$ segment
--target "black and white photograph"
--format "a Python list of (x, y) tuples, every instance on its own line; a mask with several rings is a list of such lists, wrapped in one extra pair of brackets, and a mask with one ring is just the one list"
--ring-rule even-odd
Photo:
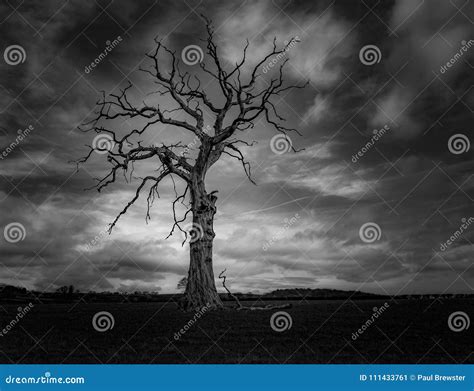
[(0, 0), (0, 364), (474, 364), (474, 216), (473, 87), (474, 76), (473, 3), (469, 0), (143, 0), (43, 0)]

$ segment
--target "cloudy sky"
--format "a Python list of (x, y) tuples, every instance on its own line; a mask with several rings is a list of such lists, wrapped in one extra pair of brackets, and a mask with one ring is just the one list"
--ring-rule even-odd
[[(471, 292), (474, 286), (474, 224), (470, 226), (474, 194), (472, 136), (474, 42), (472, 38), (472, 2), (455, 0), (335, 1), (120, 1), (60, 1), (26, 2), (11, 0), (0, 2), (0, 40), (3, 56), (0, 60), (0, 226), (4, 232), (0, 240), (0, 282), (48, 291), (69, 283), (82, 290), (142, 290), (175, 292), (177, 281), (187, 274), (188, 245), (181, 246), (181, 234), (165, 240), (172, 224), (172, 181), (163, 182), (149, 222), (145, 223), (146, 203), (142, 197), (119, 222), (109, 237), (103, 231), (134, 195), (138, 179), (121, 179), (101, 192), (86, 190), (105, 169), (105, 155), (97, 154), (78, 171), (70, 161), (86, 155), (94, 135), (76, 129), (90, 117), (100, 92), (116, 93), (130, 81), (133, 85), (132, 96), (138, 104), (146, 99), (155, 99), (153, 80), (137, 68), (149, 66), (145, 54), (154, 49), (153, 37), (158, 37), (178, 54), (188, 45), (204, 46), (205, 31), (201, 13), (212, 19), (223, 63), (229, 66), (239, 59), (246, 39), (250, 40), (249, 67), (270, 49), (273, 36), (281, 46), (293, 36), (300, 40), (287, 51), (286, 79), (293, 84), (310, 80), (307, 88), (284, 94), (274, 101), (290, 127), (298, 128), (302, 136), (290, 134), (291, 143), (301, 152), (275, 153), (271, 141), (276, 132), (262, 120), (244, 137), (258, 144), (245, 149), (257, 187), (248, 181), (239, 162), (225, 156), (208, 173), (207, 190), (218, 190), (214, 268), (217, 274), (226, 267), (229, 285), (235, 291), (260, 292), (289, 287), (353, 289), (382, 293)], [(193, 139), (178, 128), (158, 126), (150, 129), (144, 141), (154, 143), (180, 139), (194, 148)], [(85, 69), (119, 36), (121, 40), (93, 69)], [(206, 89), (217, 105), (220, 98), (216, 84), (205, 79)], [(152, 162), (146, 163), (135, 176), (157, 169)], [(11, 227), (25, 228), (18, 239)], [(183, 65), (188, 72), (197, 72), (200, 67)], [(125, 130), (134, 124), (120, 122), (119, 129)], [(273, 68), (261, 77), (272, 76)]]

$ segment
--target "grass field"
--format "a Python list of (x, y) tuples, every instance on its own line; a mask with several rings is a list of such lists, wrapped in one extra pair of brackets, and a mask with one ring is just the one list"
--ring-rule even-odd
[[(270, 326), (270, 318), (275, 311), (244, 311), (224, 310), (208, 312), (199, 319), (177, 340), (173, 337), (195, 314), (179, 312), (174, 304), (157, 303), (95, 304), (37, 304), (7, 334), (0, 337), (0, 362), (5, 363), (262, 363), (474, 363), (474, 335), (472, 328), (459, 332), (451, 331), (446, 320), (453, 311), (463, 311), (473, 317), (474, 301), (467, 299), (445, 300), (391, 300), (387, 309), (354, 341), (352, 336), (372, 315), (374, 307), (380, 308), (386, 301), (368, 300), (348, 302), (341, 300), (318, 301), (294, 303), (292, 308), (285, 310), (292, 317), (292, 328), (282, 332), (276, 332)], [(92, 325), (92, 318), (98, 311), (108, 311), (114, 316), (115, 326), (106, 332), (96, 331)], [(0, 327), (4, 327), (16, 316), (18, 305), (1, 305)]]

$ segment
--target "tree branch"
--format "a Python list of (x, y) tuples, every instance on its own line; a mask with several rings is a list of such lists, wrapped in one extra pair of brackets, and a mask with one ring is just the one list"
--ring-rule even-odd
[[(208, 169), (224, 154), (238, 160), (241, 164), (248, 179), (253, 183), (250, 166), (238, 144), (252, 145), (236, 137), (236, 131), (251, 131), (261, 116), (277, 131), (285, 134), (291, 132), (299, 133), (297, 129), (282, 126), (285, 119), (278, 111), (278, 97), (283, 93), (296, 88), (303, 88), (307, 85), (284, 84), (284, 68), (288, 60), (282, 61), (275, 75), (268, 81), (263, 78), (260, 67), (275, 56), (279, 59), (297, 39), (292, 38), (285, 46), (278, 48), (275, 38), (271, 49), (251, 69), (249, 73), (243, 72), (248, 62), (247, 53), (250, 44), (248, 39), (243, 48), (242, 58), (233, 66), (229, 66), (221, 58), (214, 36), (214, 29), (210, 20), (203, 16), (206, 26), (206, 53), (211, 60), (209, 65), (202, 61), (199, 68), (203, 74), (216, 80), (223, 97), (221, 105), (214, 103), (203, 88), (200, 78), (182, 70), (180, 61), (175, 52), (164, 45), (159, 39), (155, 38), (155, 49), (146, 55), (151, 65), (139, 69), (149, 75), (158, 89), (151, 94), (158, 94), (159, 104), (135, 103), (131, 94), (133, 86), (130, 82), (117, 93), (106, 94), (102, 91), (93, 117), (78, 128), (84, 132), (95, 132), (97, 135), (85, 156), (75, 161), (77, 169), (92, 158), (94, 152), (105, 154), (109, 169), (102, 177), (97, 178), (93, 188), (101, 191), (116, 182), (119, 174), (123, 174), (126, 181), (132, 180), (135, 164), (142, 161), (155, 162), (158, 175), (149, 175), (142, 179), (133, 197), (110, 225), (109, 232), (135, 202), (148, 182), (152, 183), (148, 192), (146, 221), (150, 220), (150, 207), (159, 195), (158, 186), (168, 175), (174, 181), (175, 176), (183, 180), (186, 186), (184, 193), (176, 196), (173, 205), (174, 224), (168, 237), (172, 235), (176, 228), (181, 230), (180, 223), (185, 220), (190, 210), (189, 208), (181, 219), (176, 214), (176, 204), (183, 203), (193, 186), (202, 186)], [(188, 155), (177, 151), (182, 148), (188, 148), (179, 142), (174, 144), (144, 145), (143, 137), (159, 125), (180, 128), (196, 136), (199, 142), (198, 154), (193, 163)], [(209, 135), (204, 129), (204, 111), (207, 107), (215, 118), (213, 123), (214, 135)], [(124, 133), (115, 127), (120, 119), (129, 126)], [(96, 142), (97, 137), (105, 141), (105, 146)], [(163, 107), (166, 102), (172, 107)]]

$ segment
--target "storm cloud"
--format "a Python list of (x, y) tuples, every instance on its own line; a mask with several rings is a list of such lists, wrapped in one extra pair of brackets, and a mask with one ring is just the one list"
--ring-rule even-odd
[[(244, 148), (256, 186), (249, 182), (239, 162), (227, 157), (220, 160), (208, 173), (208, 190), (218, 190), (214, 268), (217, 273), (226, 268), (228, 281), (234, 291), (261, 292), (288, 287), (355, 289), (380, 293), (470, 292), (473, 288), (474, 227), (466, 223), (472, 215), (474, 154), (465, 140), (472, 141), (472, 87), (471, 3), (452, 1), (276, 1), (191, 1), (182, 2), (132, 1), (62, 2), (50, 0), (39, 3), (10, 2), (0, 4), (0, 38), (2, 53), (14, 44), (24, 48), (24, 62), (0, 61), (0, 227), (15, 223), (24, 227), (24, 239), (16, 242), (3, 237), (0, 243), (0, 283), (50, 290), (70, 283), (82, 290), (140, 290), (175, 292), (178, 281), (187, 274), (188, 248), (179, 232), (166, 239), (173, 224), (171, 204), (175, 197), (172, 181), (164, 182), (147, 223), (144, 197), (133, 206), (109, 235), (105, 230), (135, 193), (138, 179), (121, 180), (100, 192), (88, 190), (105, 170), (103, 154), (78, 168), (72, 161), (86, 155), (93, 136), (76, 128), (91, 116), (100, 92), (116, 93), (130, 81), (137, 102), (147, 99), (156, 88), (149, 76), (138, 69), (148, 64), (145, 54), (153, 50), (156, 36), (178, 53), (189, 44), (204, 47), (205, 27), (201, 13), (212, 19), (220, 52), (226, 67), (240, 60), (247, 38), (249, 42), (248, 61), (251, 65), (272, 47), (273, 38), (281, 46), (296, 36), (299, 41), (286, 52), (288, 82), (309, 83), (307, 87), (281, 95), (275, 104), (287, 120), (287, 126), (297, 128), (302, 135), (289, 134), (296, 153), (275, 154), (269, 144), (276, 131), (262, 120), (245, 136), (256, 145)], [(179, 130), (156, 126), (149, 138), (150, 142), (181, 139), (193, 147), (192, 138)], [(360, 228), (369, 222), (381, 230), (375, 241), (362, 240)], [(371, 44), (378, 60), (371, 64), (361, 60), (361, 50)], [(213, 98), (218, 98), (218, 86), (209, 79), (207, 89)], [(453, 138), (465, 137), (461, 153), (453, 149)], [(151, 162), (144, 164), (135, 175), (156, 169)], [(119, 43), (103, 57), (104, 49), (120, 36)], [(450, 244), (441, 248), (457, 230), (462, 233)], [(442, 72), (441, 67), (451, 61), (451, 66)], [(273, 68), (264, 75), (269, 81)]]

